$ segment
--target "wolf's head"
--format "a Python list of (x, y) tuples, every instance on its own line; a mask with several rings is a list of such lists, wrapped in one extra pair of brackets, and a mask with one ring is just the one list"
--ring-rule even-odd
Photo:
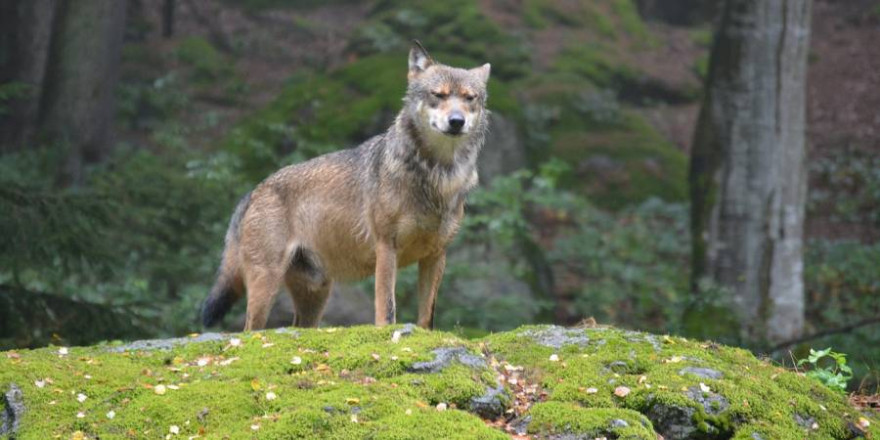
[(486, 125), (487, 111), (485, 107), (487, 99), (487, 83), (490, 73), (490, 64), (470, 69), (455, 68), (435, 62), (418, 41), (414, 41), (409, 56), (408, 88), (406, 98), (406, 110), (417, 125), (420, 131), (430, 139), (443, 144), (456, 144), (476, 134), (482, 135)]

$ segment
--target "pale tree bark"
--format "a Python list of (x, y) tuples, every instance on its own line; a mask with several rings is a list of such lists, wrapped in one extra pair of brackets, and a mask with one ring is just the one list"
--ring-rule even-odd
[(59, 179), (64, 183), (76, 183), (81, 180), (83, 163), (99, 161), (106, 156), (110, 148), (109, 135), (113, 113), (113, 97), (118, 76), (125, 19), (126, 0), (90, 0), (86, 1), (65, 1), (60, 3), (53, 32), (47, 74), (41, 102), (40, 134), (45, 135), (47, 140), (68, 149), (67, 162)]
[(690, 173), (693, 247), (692, 280), (695, 287), (700, 279), (707, 277), (729, 290), (741, 323), (740, 336), (754, 343), (778, 342), (800, 336), (804, 322), (804, 299), (802, 250), (804, 209), (806, 194), (805, 145), (805, 91), (811, 0), (727, 0), (712, 52), (706, 94), (695, 134)]
[(58, 0), (1, 0), (0, 5), (0, 84), (17, 84), (26, 87), (21, 94), (3, 103), (5, 111), (0, 117), (0, 154), (18, 150), (27, 146), (31, 141), (36, 128), (43, 82), (45, 74), (55, 13)]

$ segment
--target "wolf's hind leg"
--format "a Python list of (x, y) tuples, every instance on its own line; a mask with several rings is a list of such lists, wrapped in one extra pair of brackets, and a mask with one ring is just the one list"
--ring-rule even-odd
[(293, 298), (295, 315), (293, 325), (297, 327), (317, 327), (320, 323), (324, 310), (332, 288), (332, 283), (328, 281), (318, 286), (312, 285), (301, 278), (288, 276), (287, 279), (287, 288)]
[(298, 245), (292, 253), (290, 264), (285, 275), (285, 281), (287, 288), (293, 299), (295, 311), (294, 325), (298, 327), (318, 327), (331, 289), (331, 282), (326, 276), (319, 255), (307, 248)]
[(265, 328), (269, 312), (273, 304), (282, 283), (283, 275), (280, 271), (274, 270), (270, 270), (260, 267), (250, 267), (246, 269), (245, 280), (247, 288), (247, 309), (246, 316), (245, 331), (259, 330)]

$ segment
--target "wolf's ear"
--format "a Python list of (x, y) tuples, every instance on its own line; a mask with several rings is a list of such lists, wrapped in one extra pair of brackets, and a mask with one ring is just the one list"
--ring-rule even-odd
[(409, 55), (409, 70), (408, 77), (411, 78), (421, 73), (434, 63), (433, 60), (418, 40), (413, 40), (411, 49)]
[(490, 75), (491, 67), (490, 63), (487, 63), (479, 67), (469, 70), (476, 75), (485, 83), (488, 81)]

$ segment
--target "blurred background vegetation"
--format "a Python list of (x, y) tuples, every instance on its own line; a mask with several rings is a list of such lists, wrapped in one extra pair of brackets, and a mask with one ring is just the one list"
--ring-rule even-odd
[[(418, 37), (439, 62), (459, 66), (493, 65), (489, 105), (493, 111), (492, 134), (481, 158), (481, 187), (470, 198), (464, 229), (452, 247), (437, 309), (437, 327), (473, 335), (540, 321), (571, 325), (585, 318), (634, 329), (714, 338), (731, 343), (750, 345), (709, 325), (690, 327), (681, 323), (684, 311), (726, 306), (724, 291), (707, 285), (698, 300), (690, 294), (687, 159), (703, 89), (716, 12), (712, 1), (603, 0), (574, 2), (561, 0), (409, 2), (393, 0), (356, 1), (260, 0), (129, 0), (125, 14), (106, 138), (97, 154), (77, 153), (63, 137), (34, 137), (23, 147), (3, 148), (0, 165), (0, 349), (60, 343), (83, 344), (112, 339), (180, 335), (200, 330), (196, 313), (214, 278), (227, 221), (238, 198), (279, 167), (359, 143), (386, 128), (398, 110), (405, 86), (408, 40)], [(841, 80), (871, 84), (863, 72), (880, 70), (879, 59), (841, 62), (841, 49), (878, 34), (878, 2), (816, 0), (809, 86), (809, 194), (805, 263), (807, 334), (831, 330), (880, 316), (880, 122), (835, 96)], [(867, 325), (792, 347), (800, 355), (811, 345), (847, 353), (865, 387), (876, 386), (880, 369), (880, 327)], [(370, 323), (371, 290), (368, 281), (336, 291), (325, 321), (330, 324)], [(0, 120), (5, 130), (34, 92), (27, 82), (4, 74), (0, 78)], [(400, 322), (415, 320), (415, 270), (407, 269), (399, 279)], [(862, 87), (863, 101), (880, 102), (880, 87)], [(288, 324), (290, 304), (279, 304), (274, 323)], [(11, 37), (4, 34), (0, 62), (12, 60)], [(240, 329), (239, 318), (227, 320), (226, 329)]]

